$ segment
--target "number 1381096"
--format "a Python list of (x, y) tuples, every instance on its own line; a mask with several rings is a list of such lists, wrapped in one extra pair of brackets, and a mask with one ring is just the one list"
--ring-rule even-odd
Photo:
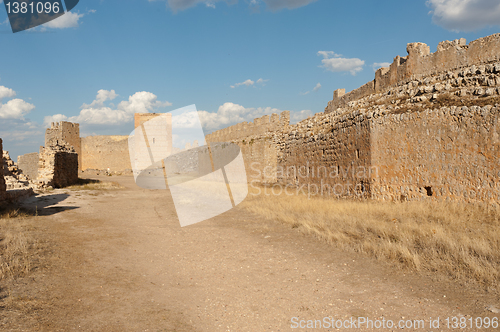
[(33, 14), (37, 13), (40, 14), (44, 13), (47, 14), (58, 14), (61, 10), (59, 2), (33, 2), (29, 3), (25, 2), (7, 2), (5, 3), (8, 14), (19, 14), (17, 13), (26, 14), (28, 13)]

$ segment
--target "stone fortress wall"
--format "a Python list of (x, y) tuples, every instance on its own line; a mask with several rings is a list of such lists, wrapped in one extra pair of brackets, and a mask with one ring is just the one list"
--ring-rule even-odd
[(389, 67), (378, 69), (375, 74), (375, 79), (369, 82), (361, 87), (346, 94), (344, 89), (339, 89), (334, 92), (333, 100), (328, 103), (325, 112), (330, 112), (347, 105), (348, 103), (388, 89), (396, 85), (400, 85), (427, 77), (432, 76), (462, 68), (482, 65), (494, 63), (500, 60), (500, 34), (495, 34), (470, 42), (467, 46), (465, 38), (463, 38), (452, 41), (444, 41), (438, 44), (436, 53), (430, 53), (430, 47), (423, 43), (411, 43), (407, 45), (408, 56), (404, 57), (397, 56)]
[(254, 122), (244, 122), (215, 132), (211, 134), (206, 135), (205, 139), (208, 144), (231, 142), (238, 144), (242, 152), (247, 173), (252, 172), (251, 176), (256, 179), (263, 182), (276, 182), (276, 171), (278, 164), (278, 154), (280, 150), (278, 136), (288, 131), (290, 119), (290, 111), (284, 111), (280, 115), (276, 114), (268, 115), (254, 119)]
[[(363, 197), (381, 200), (399, 201), (428, 199), (499, 203), (500, 196), (500, 33), (466, 44), (464, 39), (439, 43), (437, 52), (430, 54), (428, 46), (422, 43), (407, 44), (408, 57), (396, 57), (390, 68), (380, 68), (375, 75), (375, 80), (347, 94), (342, 90), (336, 90), (324, 113), (319, 113), (294, 125), (279, 128), (274, 131), (261, 131), (244, 123), (227, 128), (207, 136), (207, 141), (231, 141), (238, 144), (243, 152), (250, 180), (291, 185), (321, 194), (337, 197)], [(249, 140), (255, 143), (249, 148)]]
[(105, 170), (109, 169), (114, 172), (123, 172), (131, 169), (130, 158), (129, 160), (128, 136), (89, 136), (81, 138), (81, 170), (93, 169), (96, 170)]

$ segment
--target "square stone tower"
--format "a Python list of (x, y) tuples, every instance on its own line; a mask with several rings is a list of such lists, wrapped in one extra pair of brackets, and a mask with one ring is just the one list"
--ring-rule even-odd
[[(165, 149), (169, 155), (172, 153), (172, 114), (168, 113), (135, 113), (134, 118), (134, 128), (141, 126), (146, 122), (155, 118), (159, 116), (166, 116), (167, 128), (158, 128), (152, 132), (158, 132), (162, 133), (166, 131), (167, 135), (167, 140), (162, 139), (158, 139), (149, 135), (148, 133), (148, 142), (152, 148), (154, 143), (156, 149)], [(166, 144), (166, 146), (157, 146), (160, 145)]]
[(73, 147), (78, 155), (78, 169), (81, 170), (82, 163), (81, 148), (81, 143), (79, 127), (79, 123), (74, 123), (62, 121), (58, 123), (52, 123), (50, 128), (46, 129), (45, 142), (45, 147), (49, 147), (54, 145), (58, 141), (63, 141), (67, 143)]

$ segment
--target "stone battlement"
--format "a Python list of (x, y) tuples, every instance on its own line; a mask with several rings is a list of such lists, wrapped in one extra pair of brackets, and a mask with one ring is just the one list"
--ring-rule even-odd
[(269, 115), (265, 115), (259, 118), (254, 119), (254, 122), (244, 122), (219, 130), (207, 135), (205, 140), (208, 142), (227, 142), (235, 140), (240, 140), (250, 136), (255, 136), (264, 135), (267, 133), (282, 132), (288, 130), (290, 119), (290, 111), (284, 111), (279, 115), (275, 113), (270, 116)]
[(418, 80), (423, 78), (453, 71), (466, 67), (485, 65), (500, 61), (500, 34), (495, 34), (472, 41), (467, 45), (466, 40), (462, 38), (452, 41), (444, 41), (438, 44), (437, 51), (431, 54), (429, 46), (423, 43), (410, 43), (406, 46), (408, 55), (404, 57), (397, 56), (389, 67), (378, 69), (375, 74), (375, 79), (358, 88), (346, 94), (344, 89), (339, 89), (334, 92), (333, 100), (329, 102), (325, 110), (326, 113), (334, 111), (338, 108), (345, 107), (348, 103), (368, 96), (375, 93), (379, 93), (387, 90), (392, 87), (405, 84), (411, 81)]

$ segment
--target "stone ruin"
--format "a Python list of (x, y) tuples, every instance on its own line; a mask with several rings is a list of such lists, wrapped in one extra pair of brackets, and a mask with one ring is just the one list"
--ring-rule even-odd
[(33, 181), (39, 188), (48, 188), (46, 187), (60, 188), (72, 185), (78, 183), (78, 155), (73, 147), (64, 141), (54, 141), (51, 146), (41, 147), (39, 156), (38, 173), (37, 179)]
[(374, 80), (346, 94), (344, 89), (337, 89), (324, 111), (294, 125), (288, 125), (286, 113), (257, 119), (252, 123), (243, 123), (206, 135), (207, 142), (233, 142), (238, 144), (243, 152), (249, 180), (273, 184), (278, 191), (291, 186), (307, 193), (334, 197), (365, 198), (386, 201), (434, 200), (500, 203), (500, 33), (467, 43), (463, 39), (441, 42), (436, 53), (430, 53), (428, 46), (422, 43), (408, 44), (406, 57), (396, 57), (390, 67), (377, 70)]
[(22, 174), (10, 157), (8, 151), (3, 151), (2, 141), (0, 138), (0, 151), (2, 151), (2, 158), (0, 161), (0, 206), (4, 205), (5, 202), (10, 202), (33, 195), (33, 187)]
[(23, 189), (30, 186), (29, 182), (26, 176), (24, 175), (11, 158), (8, 151), (3, 151), (2, 161), (3, 165), (3, 173), (7, 190), (14, 189)]
[[(38, 190), (46, 188), (60, 188), (78, 183), (78, 155), (74, 148), (70, 144), (65, 141), (53, 138), (53, 135), (47, 135), (46, 140), (50, 145), (40, 148), (40, 153), (33, 153), (18, 157), (18, 165), (11, 158), (8, 151), (4, 151), (0, 141), (0, 149), (2, 152), (2, 158), (0, 184), (0, 201), (10, 200), (11, 201), (34, 194), (34, 190)], [(53, 127), (47, 131), (53, 133), (54, 125)]]

